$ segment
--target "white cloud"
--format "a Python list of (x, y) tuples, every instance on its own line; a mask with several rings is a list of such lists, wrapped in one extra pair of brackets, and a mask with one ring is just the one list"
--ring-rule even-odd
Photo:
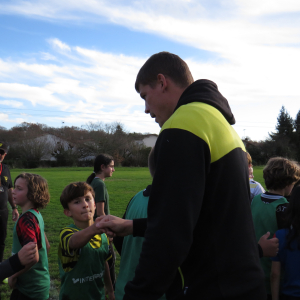
[(49, 53), (45, 52), (41, 52), (40, 55), (41, 53), (41, 59), (44, 60), (49, 61), (47, 60), (52, 60), (56, 61), (57, 60), (55, 56)]
[(279, 0), (263, 0), (265, 1), (255, 0), (250, 1), (244, 0), (237, 0), (235, 1), (238, 6), (243, 14), (254, 15), (269, 15), (276, 14), (291, 13), (300, 12), (300, 2), (297, 0), (287, 0), (283, 1)]
[(18, 108), (23, 107), (23, 103), (21, 102), (16, 101), (12, 100), (0, 100), (0, 106), (9, 106), (11, 108)]
[[(195, 79), (200, 78), (207, 78), (216, 82), (220, 90), (229, 101), (242, 120), (249, 118), (253, 122), (254, 118), (266, 119), (266, 112), (273, 111), (273, 125), (282, 103), (291, 111), (297, 111), (297, 100), (299, 96), (297, 71), (300, 67), (299, 53), (300, 33), (299, 18), (290, 18), (290, 14), (294, 15), (300, 12), (300, 2), (296, 0), (272, 0), (261, 1), (257, 0), (213, 1), (180, 0), (174, 1), (105, 1), (87, 0), (83, 2), (78, 0), (21, 1), (15, 0), (0, 3), (0, 13), (25, 15), (54, 21), (61, 20), (96, 23), (105, 21), (127, 27), (132, 30), (149, 33), (189, 46), (214, 53), (219, 59), (204, 62), (197, 57), (184, 57), (190, 66)], [(68, 44), (56, 38), (47, 40), (53, 49), (41, 54), (42, 62), (16, 61), (12, 59), (0, 60), (0, 97), (23, 99), (34, 104), (41, 103), (39, 99), (43, 99), (43, 104), (72, 112), (83, 112), (81, 117), (76, 114), (67, 118), (82, 122), (84, 119), (103, 120), (113, 119), (124, 120), (129, 124), (135, 120), (146, 120), (142, 113), (134, 112), (134, 117), (130, 118), (137, 105), (141, 107), (142, 103), (134, 89), (135, 76), (147, 57), (126, 56), (119, 53), (108, 53)], [(259, 109), (263, 102), (267, 105), (265, 109)], [(140, 128), (149, 126), (141, 121)], [(8, 77), (13, 83), (8, 86)], [(52, 64), (46, 64), (50, 59)], [(276, 17), (276, 22), (271, 20)]]
[(69, 46), (58, 39), (56, 38), (51, 39), (47, 40), (54, 46), (52, 47), (55, 47), (63, 51), (71, 51), (71, 48)]
[(23, 123), (21, 122), (25, 122), (26, 119), (20, 118), (15, 118), (11, 119), (8, 114), (2, 113), (0, 113), (1, 126), (7, 127), (8, 124), (12, 124), (13, 125), (17, 123), (18, 124)]
[(0, 83), (0, 97), (9, 98), (13, 98), (24, 99), (30, 102), (35, 106), (37, 104), (42, 104), (46, 106), (57, 106), (62, 104), (61, 100), (54, 96), (53, 96), (51, 92), (43, 88), (23, 84), (13, 83)]

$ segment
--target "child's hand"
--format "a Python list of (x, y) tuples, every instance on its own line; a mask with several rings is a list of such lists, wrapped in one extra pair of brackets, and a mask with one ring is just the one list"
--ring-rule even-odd
[(17, 254), (22, 265), (25, 266), (34, 263), (35, 261), (37, 249), (37, 244), (32, 242), (30, 242), (22, 247), (18, 254)]
[(11, 289), (14, 289), (17, 281), (17, 277), (12, 276), (8, 278), (8, 283)]

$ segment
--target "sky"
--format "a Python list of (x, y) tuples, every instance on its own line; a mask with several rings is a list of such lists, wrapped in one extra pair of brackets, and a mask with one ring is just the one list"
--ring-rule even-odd
[(0, 0), (0, 125), (8, 129), (23, 122), (46, 124), (53, 127), (72, 126), (86, 128), (89, 123), (104, 123), (121, 122), (127, 132), (159, 133), (160, 128), (150, 116), (144, 113), (144, 102), (134, 88), (135, 79), (140, 68), (152, 54), (162, 51), (174, 52), (187, 62), (195, 79), (208, 79), (215, 82), (223, 96), (228, 100), (236, 120), (234, 127), (241, 138), (246, 137), (257, 141), (266, 139), (269, 132), (274, 131), (280, 109), (283, 105), (293, 119), (300, 109), (299, 71), (300, 67), (300, 0), (219, 0), (150, 0), (146, 1), (96, 0), (30, 0)]

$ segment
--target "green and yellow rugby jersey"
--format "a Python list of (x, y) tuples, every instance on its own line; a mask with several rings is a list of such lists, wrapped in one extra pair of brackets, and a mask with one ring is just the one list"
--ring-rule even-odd
[[(80, 256), (81, 252), (81, 248), (79, 249), (74, 250), (69, 248), (69, 243), (70, 239), (74, 233), (79, 231), (80, 229), (78, 228), (74, 225), (69, 225), (69, 226), (62, 229), (60, 233), (60, 241), (58, 255), (59, 259), (61, 262), (64, 271), (67, 272), (71, 271), (76, 265)], [(102, 245), (103, 244), (102, 235), (97, 234), (89, 241), (89, 245), (94, 249), (99, 249)], [(109, 253), (107, 257), (105, 260), (107, 261), (110, 257)]]

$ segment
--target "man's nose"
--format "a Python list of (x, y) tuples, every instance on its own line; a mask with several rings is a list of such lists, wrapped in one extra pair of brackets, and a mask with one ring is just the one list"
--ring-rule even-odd
[(150, 113), (150, 111), (149, 107), (145, 101), (145, 113), (148, 114)]

